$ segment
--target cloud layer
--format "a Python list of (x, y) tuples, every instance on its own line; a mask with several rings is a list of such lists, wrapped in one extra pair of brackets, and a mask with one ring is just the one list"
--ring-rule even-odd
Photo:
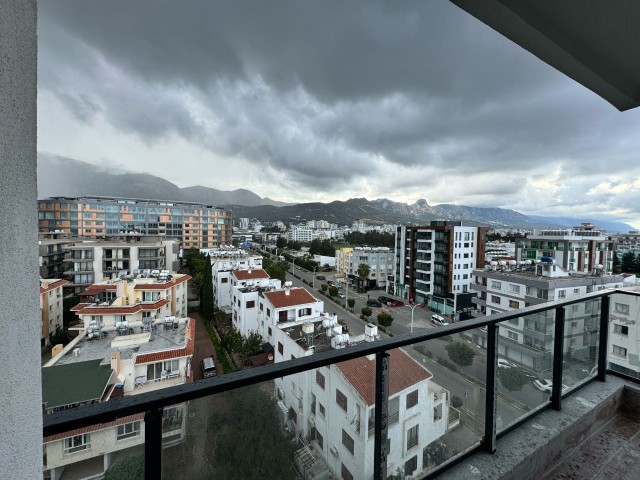
[(638, 209), (640, 170), (638, 159), (640, 112), (620, 113), (601, 99), (445, 1), (361, 2), (318, 1), (152, 2), (52, 0), (39, 4), (39, 149), (95, 163), (154, 173), (183, 186), (201, 184), (223, 189), (248, 188), (263, 196), (289, 201), (323, 201), (361, 196), (409, 201), (426, 197), (430, 202), (510, 207), (526, 213), (602, 216), (608, 214), (640, 224)]

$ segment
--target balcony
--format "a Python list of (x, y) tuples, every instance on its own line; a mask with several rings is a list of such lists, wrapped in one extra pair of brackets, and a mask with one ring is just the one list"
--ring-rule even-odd
[[(347, 362), (374, 355), (373, 390), (377, 398), (367, 425), (369, 446), (376, 455), (382, 455), (388, 428), (408, 422), (414, 413), (396, 409), (398, 394), (386, 403), (383, 393), (385, 384), (390, 396), (398, 372), (397, 349), (401, 348), (415, 363), (412, 368), (426, 368), (429, 373), (429, 393), (442, 408), (442, 413), (428, 415), (434, 423), (424, 427), (432, 437), (421, 439), (418, 468), (413, 478), (468, 478), (469, 464), (487, 466), (488, 478), (537, 478), (544, 475), (530, 466), (533, 458), (543, 457), (545, 471), (564, 468), (564, 445), (579, 447), (586, 433), (593, 433), (610, 418), (606, 411), (621, 412), (614, 422), (620, 431), (639, 425), (622, 414), (638, 414), (640, 402), (631, 392), (633, 379), (622, 376), (609, 365), (609, 330), (611, 295), (639, 297), (640, 292), (607, 290), (562, 302), (547, 303), (422, 331), (427, 333), (405, 334), (243, 371), (78, 408), (44, 416), (44, 436), (49, 436), (115, 421), (119, 418), (145, 414), (145, 478), (186, 478), (203, 468), (222, 468), (210, 458), (202, 459), (190, 455), (216, 439), (207, 432), (228, 428), (231, 436), (242, 436), (242, 430), (260, 428), (257, 423), (237, 410), (246, 406), (247, 411), (274, 411), (279, 423), (272, 426), (268, 441), (280, 447), (285, 458), (312, 434), (316, 435), (331, 418), (357, 419), (351, 398), (346, 411), (332, 399), (316, 404), (316, 415), (306, 412), (312, 401), (310, 394), (303, 390), (304, 403), (299, 402), (299, 390), (289, 405), (286, 398), (278, 402), (275, 385), (304, 385), (297, 376), (308, 374), (315, 385), (315, 368), (330, 372)], [(507, 338), (498, 332), (504, 323), (512, 332), (520, 327), (508, 321), (517, 318), (533, 321), (542, 315), (551, 323), (548, 349), (542, 350), (521, 343), (523, 337)], [(163, 410), (184, 403), (189, 414), (185, 414), (186, 432), (178, 454), (163, 448)], [(596, 328), (578, 344), (570, 343), (573, 305), (588, 304), (589, 317)], [(327, 445), (327, 433), (322, 429), (329, 467), (335, 456), (340, 456), (344, 445)], [(449, 353), (452, 344), (459, 351), (471, 350), (472, 361), (456, 363)], [(393, 473), (380, 461), (373, 478), (382, 479)], [(352, 424), (346, 436), (358, 442), (364, 441)], [(534, 385), (534, 380), (545, 381), (549, 387), (544, 392)], [(522, 475), (509, 477), (507, 466)], [(250, 437), (260, 439), (257, 429)], [(508, 375), (505, 369), (520, 373)], [(261, 408), (253, 405), (260, 399)]]

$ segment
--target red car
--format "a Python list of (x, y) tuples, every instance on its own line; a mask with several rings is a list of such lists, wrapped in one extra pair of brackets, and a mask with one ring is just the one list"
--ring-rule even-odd
[(404, 306), (404, 302), (400, 300), (393, 300), (388, 303), (389, 306), (394, 307), (400, 307)]

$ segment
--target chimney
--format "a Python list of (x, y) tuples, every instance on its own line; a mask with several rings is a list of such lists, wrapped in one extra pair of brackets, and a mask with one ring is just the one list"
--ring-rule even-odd
[(116, 377), (119, 373), (120, 361), (120, 351), (116, 351), (112, 353), (111, 360), (111, 366), (112, 370), (114, 370)]

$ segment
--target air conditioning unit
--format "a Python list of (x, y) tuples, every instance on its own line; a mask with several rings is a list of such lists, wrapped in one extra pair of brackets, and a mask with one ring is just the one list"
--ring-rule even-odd
[(338, 450), (336, 446), (335, 445), (330, 448), (330, 452), (334, 457), (338, 457)]

